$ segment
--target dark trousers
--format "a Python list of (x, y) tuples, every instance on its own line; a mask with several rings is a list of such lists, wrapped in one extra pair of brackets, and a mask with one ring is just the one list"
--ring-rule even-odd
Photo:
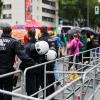
[[(29, 94), (29, 96), (33, 94), (39, 90), (39, 75), (40, 74), (36, 73), (29, 71), (26, 76), (26, 91), (28, 96)], [(38, 95), (33, 96), (36, 97), (38, 97)]]
[[(51, 84), (55, 81), (54, 74), (48, 74), (47, 77), (47, 85), (46, 83), (47, 86)], [(46, 90), (46, 96), (49, 96), (50, 95), (55, 91), (54, 86), (54, 85), (50, 87)]]
[[(54, 74), (46, 74), (46, 86), (47, 86), (53, 83), (55, 80)], [(40, 73), (40, 78), (39, 76), (40, 80), (39, 83), (40, 81), (40, 85), (43, 89), (44, 87), (44, 71), (43, 69)], [(55, 85), (52, 86), (47, 89), (46, 90), (46, 96), (49, 96), (50, 95), (55, 91), (54, 86)], [(47, 71), (53, 71), (54, 65), (54, 63), (49, 63), (51, 64), (47, 64), (47, 69), (46, 67)]]
[(82, 54), (79, 54), (79, 61), (82, 62)]
[[(8, 76), (10, 77), (2, 78), (0, 80), (0, 89), (8, 91), (12, 91), (13, 85), (12, 80), (13, 82), (13, 76)], [(0, 94), (0, 100), (12, 100), (12, 96), (1, 93)]]
[[(90, 57), (90, 51), (88, 51), (87, 53), (86, 51), (85, 57)], [(90, 60), (90, 58), (84, 58), (86, 59), (84, 60), (89, 62)]]

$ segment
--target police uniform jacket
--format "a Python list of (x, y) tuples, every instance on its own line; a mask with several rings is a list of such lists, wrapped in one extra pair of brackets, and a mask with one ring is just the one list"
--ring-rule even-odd
[(15, 59), (16, 53), (17, 55), (22, 61), (20, 68), (21, 69), (23, 70), (24, 69), (29, 66), (30, 66), (34, 64), (34, 62), (29, 56), (25, 54), (24, 49), (23, 50), (21, 43), (16, 40), (12, 38), (11, 37), (11, 36), (7, 34), (3, 34), (0, 39), (0, 74), (3, 74), (9, 72), (13, 70), (13, 66)]

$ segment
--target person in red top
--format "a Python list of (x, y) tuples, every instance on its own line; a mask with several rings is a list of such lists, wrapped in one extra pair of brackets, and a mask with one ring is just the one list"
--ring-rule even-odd
[(24, 37), (24, 44), (26, 45), (29, 41), (29, 39), (27, 33)]

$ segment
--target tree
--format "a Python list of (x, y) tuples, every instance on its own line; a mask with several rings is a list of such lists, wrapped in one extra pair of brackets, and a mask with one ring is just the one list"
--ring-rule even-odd
[(59, 0), (59, 15), (60, 17), (65, 19), (70, 20), (70, 21), (72, 24), (74, 20), (78, 19), (78, 15), (79, 15), (77, 4), (78, 0)]
[(79, 0), (78, 3), (78, 7), (80, 8), (80, 12), (82, 17), (83, 20), (84, 18), (84, 20), (83, 24), (84, 22), (86, 26), (87, 20), (87, 10), (89, 13), (89, 17), (88, 15), (89, 19), (89, 23), (91, 27), (92, 26), (96, 23), (94, 23), (95, 17), (95, 11), (94, 13), (95, 10), (94, 9), (96, 4), (97, 4), (99, 3), (95, 0), (86, 0), (82, 1), (84, 0)]
[(59, 15), (60, 17), (68, 20), (72, 22), (75, 20), (80, 22), (80, 26), (83, 22), (83, 25), (86, 25), (87, 21), (87, 11), (89, 11), (89, 20), (90, 26), (99, 25), (100, 25), (100, 20), (99, 22), (100, 17), (100, 13), (99, 15), (95, 15), (95, 10), (94, 10), (96, 5), (98, 5), (100, 8), (100, 2), (99, 4), (97, 0), (59, 0)]
[(3, 4), (2, 0), (0, 0), (0, 18), (2, 13), (2, 8)]

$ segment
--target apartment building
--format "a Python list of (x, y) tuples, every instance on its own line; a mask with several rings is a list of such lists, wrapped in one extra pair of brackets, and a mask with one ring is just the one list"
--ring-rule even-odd
[(2, 15), (0, 21), (1, 22), (6, 22), (11, 24), (12, 25), (17, 25), (15, 24), (24, 25), (26, 22), (31, 21), (31, 19), (34, 19), (42, 25), (45, 25), (49, 27), (53, 27), (57, 26), (58, 22), (58, 14), (57, 16), (58, 11), (57, 0), (2, 0), (3, 2), (3, 6)]

